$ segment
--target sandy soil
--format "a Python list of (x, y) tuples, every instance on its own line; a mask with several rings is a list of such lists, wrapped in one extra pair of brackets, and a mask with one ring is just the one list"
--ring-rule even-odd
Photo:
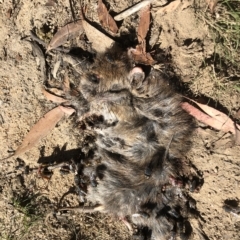
[[(77, 213), (53, 216), (53, 211), (61, 204), (72, 206), (79, 205), (79, 197), (73, 193), (73, 174), (63, 175), (56, 171), (49, 182), (39, 177), (36, 170), (39, 158), (43, 156), (50, 156), (54, 153), (58, 157), (64, 157), (64, 150), (78, 149), (78, 139), (81, 134), (74, 126), (71, 118), (65, 117), (52, 132), (30, 151), (15, 159), (10, 159), (0, 162), (0, 239), (132, 239), (125, 225), (116, 219), (112, 219), (102, 214), (83, 214)], [(0, 158), (4, 158), (13, 152), (20, 144), (23, 138), (35, 122), (44, 114), (55, 106), (44, 98), (42, 91), (43, 80), (38, 59), (33, 55), (30, 43), (24, 39), (32, 29), (47, 42), (51, 39), (56, 30), (74, 20), (68, 0), (50, 1), (10, 1), (0, 0), (0, 108)], [(233, 116), (240, 106), (240, 95), (238, 91), (230, 88), (231, 83), (214, 77), (214, 68), (212, 64), (204, 65), (203, 62), (212, 57), (214, 50), (214, 43), (207, 25), (201, 20), (196, 17), (196, 12), (206, 9), (205, 0), (200, 0), (198, 4), (191, 0), (179, 5), (174, 9), (166, 13), (161, 12), (160, 7), (156, 6), (152, 9), (152, 28), (150, 36), (150, 43), (168, 54), (175, 76), (173, 82), (182, 93), (200, 99), (210, 99), (213, 106), (228, 112)], [(225, 202), (238, 207), (240, 199), (240, 165), (239, 161), (240, 147), (232, 146), (230, 134), (224, 134), (200, 124), (193, 139), (194, 145), (187, 157), (203, 176), (204, 182), (200, 192), (191, 194), (197, 202), (197, 208), (201, 216), (200, 224), (208, 239), (214, 240), (221, 239), (228, 239), (235, 240), (240, 239), (240, 214), (224, 211), (223, 206)], [(108, 1), (111, 12), (117, 13), (137, 2), (138, 1)], [(88, 10), (86, 14), (90, 21), (97, 21), (96, 9), (97, 1), (83, 1)], [(127, 34), (129, 29), (136, 26), (138, 20), (135, 15), (124, 20), (121, 31)], [(79, 17), (80, 1), (73, 1), (73, 7), (75, 14)], [(27, 174), (24, 170), (26, 165), (30, 166), (31, 171)], [(69, 43), (77, 45), (80, 41), (78, 36), (74, 41)]]

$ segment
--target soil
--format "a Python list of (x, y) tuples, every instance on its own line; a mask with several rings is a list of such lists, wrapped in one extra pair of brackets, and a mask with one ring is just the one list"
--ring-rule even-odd
[[(81, 134), (74, 126), (72, 119), (65, 117), (36, 147), (17, 158), (11, 158), (0, 162), (0, 239), (132, 239), (127, 227), (122, 222), (99, 213), (85, 214), (77, 213), (53, 214), (59, 205), (74, 206), (79, 205), (79, 198), (72, 189), (74, 188), (73, 174), (63, 175), (56, 170), (50, 180), (40, 177), (37, 172), (39, 159), (49, 156), (65, 158), (64, 152), (71, 151), (74, 157), (74, 149), (79, 149), (78, 139)], [(58, 29), (74, 20), (73, 16), (79, 19), (80, 2), (64, 0), (52, 1), (14, 1), (0, 0), (0, 90), (0, 159), (9, 156), (21, 143), (26, 134), (37, 120), (56, 105), (46, 100), (42, 92), (42, 88), (44, 80), (39, 63), (39, 59), (33, 55), (32, 47), (28, 40), (29, 32), (33, 31), (47, 43)], [(185, 95), (191, 96), (200, 101), (209, 101), (211, 105), (233, 116), (237, 113), (240, 103), (240, 93), (224, 78), (217, 78), (213, 63), (209, 61), (214, 55), (214, 42), (209, 28), (204, 21), (198, 18), (196, 12), (206, 10), (206, 0), (179, 2), (177, 5), (172, 9), (166, 12), (161, 11), (161, 1), (154, 5), (151, 11), (152, 15), (151, 32), (149, 37), (149, 51), (164, 52), (165, 62), (157, 66), (162, 69), (171, 67), (173, 83), (178, 91)], [(193, 141), (193, 147), (187, 157), (203, 177), (204, 183), (199, 192), (191, 194), (197, 203), (197, 208), (201, 216), (200, 227), (206, 235), (206, 239), (228, 239), (235, 240), (240, 239), (240, 217), (239, 212), (227, 211), (223, 207), (225, 203), (239, 207), (240, 195), (239, 187), (240, 181), (240, 147), (232, 145), (232, 136), (212, 129), (199, 123)], [(131, 30), (136, 28), (139, 17), (135, 14), (122, 21), (120, 30), (125, 36), (127, 44), (132, 43), (136, 40), (132, 35)], [(110, 13), (116, 14), (138, 2), (134, 0), (129, 1), (107, 0)], [(87, 1), (81, 1), (86, 7), (86, 17), (91, 21), (97, 22), (97, 1)], [(87, 39), (83, 37), (79, 36), (65, 45), (77, 46)], [(47, 58), (51, 57), (51, 61), (56, 61), (51, 53)], [(26, 172), (26, 166), (30, 167), (30, 172)]]

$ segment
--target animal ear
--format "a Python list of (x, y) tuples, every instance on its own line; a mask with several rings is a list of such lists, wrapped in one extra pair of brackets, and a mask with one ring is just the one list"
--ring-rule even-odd
[(128, 78), (132, 87), (132, 88), (136, 88), (137, 89), (141, 87), (142, 83), (145, 78), (145, 74), (142, 69), (143, 68), (138, 67), (134, 67), (130, 72)]

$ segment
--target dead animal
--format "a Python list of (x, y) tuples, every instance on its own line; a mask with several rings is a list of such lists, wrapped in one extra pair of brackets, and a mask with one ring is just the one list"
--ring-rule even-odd
[[(90, 178), (87, 185), (86, 201), (97, 207), (80, 207), (78, 211), (87, 212), (100, 211), (120, 219), (128, 220), (141, 228), (145, 226), (151, 231), (151, 239), (189, 239), (192, 235), (192, 228), (188, 219), (191, 209), (185, 184), (188, 180), (186, 176), (188, 172), (187, 166), (183, 162), (184, 157), (191, 146), (191, 138), (195, 125), (193, 120), (180, 106), (182, 99), (169, 85), (167, 77), (162, 73), (152, 68), (147, 74), (142, 70), (141, 66), (136, 66), (127, 52), (114, 47), (104, 54), (98, 55), (93, 62), (82, 61), (82, 74), (77, 88), (79, 95), (73, 102), (76, 109), (79, 126), (84, 126), (81, 131), (92, 131), (95, 138), (95, 143), (91, 150), (93, 153), (90, 159), (81, 161), (82, 166), (79, 175)], [(62, 208), (61, 210), (73, 210), (77, 208)]]

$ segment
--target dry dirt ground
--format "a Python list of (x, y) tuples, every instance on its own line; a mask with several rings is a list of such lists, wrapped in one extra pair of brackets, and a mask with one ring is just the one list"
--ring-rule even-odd
[[(81, 133), (74, 126), (71, 118), (66, 117), (55, 127), (53, 131), (36, 146), (18, 158), (10, 159), (0, 162), (0, 239), (132, 239), (125, 225), (119, 221), (100, 214), (86, 214), (76, 213), (53, 216), (52, 212), (60, 205), (75, 206), (79, 204), (77, 195), (72, 191), (74, 184), (72, 174), (62, 175), (56, 170), (49, 182), (37, 175), (38, 159), (43, 156), (60, 156), (64, 158), (64, 151), (70, 151), (78, 148), (78, 138)], [(55, 106), (45, 99), (42, 93), (43, 80), (39, 65), (38, 59), (34, 57), (30, 43), (24, 39), (32, 30), (47, 43), (56, 30), (74, 20), (69, 0), (47, 1), (18, 1), (0, 0), (0, 134), (0, 159), (10, 155), (20, 144), (23, 138), (35, 122), (45, 113)], [(176, 76), (176, 84), (183, 94), (200, 99), (209, 99), (214, 107), (222, 110), (234, 116), (240, 105), (240, 94), (237, 89), (231, 88), (232, 84), (223, 77), (218, 78), (212, 60), (214, 49), (214, 42), (208, 27), (203, 18), (198, 18), (197, 13), (206, 11), (205, 0), (187, 1), (167, 13), (161, 12), (156, 4), (152, 9), (152, 21), (150, 39), (150, 48), (154, 45), (166, 53)], [(194, 145), (187, 157), (200, 172), (205, 180), (200, 192), (191, 194), (197, 202), (197, 208), (201, 216), (200, 224), (208, 239), (215, 240), (224, 239), (235, 240), (240, 239), (240, 214), (224, 211), (223, 204), (228, 203), (238, 207), (240, 199), (240, 147), (230, 145), (231, 136), (200, 124), (193, 139)], [(108, 6), (113, 13), (120, 12), (138, 1), (107, 0)], [(133, 15), (122, 22), (121, 32), (127, 37), (130, 29), (135, 28), (138, 21), (137, 15)], [(97, 17), (96, 12), (97, 1), (84, 0), (83, 4), (88, 7), (86, 14), (90, 21), (96, 21)], [(79, 15), (80, 1), (73, 0), (71, 4), (77, 19)], [(76, 40), (66, 44), (78, 44), (81, 40)], [(30, 166), (30, 172), (26, 172), (26, 166)], [(168, 63), (159, 66), (163, 69)]]

